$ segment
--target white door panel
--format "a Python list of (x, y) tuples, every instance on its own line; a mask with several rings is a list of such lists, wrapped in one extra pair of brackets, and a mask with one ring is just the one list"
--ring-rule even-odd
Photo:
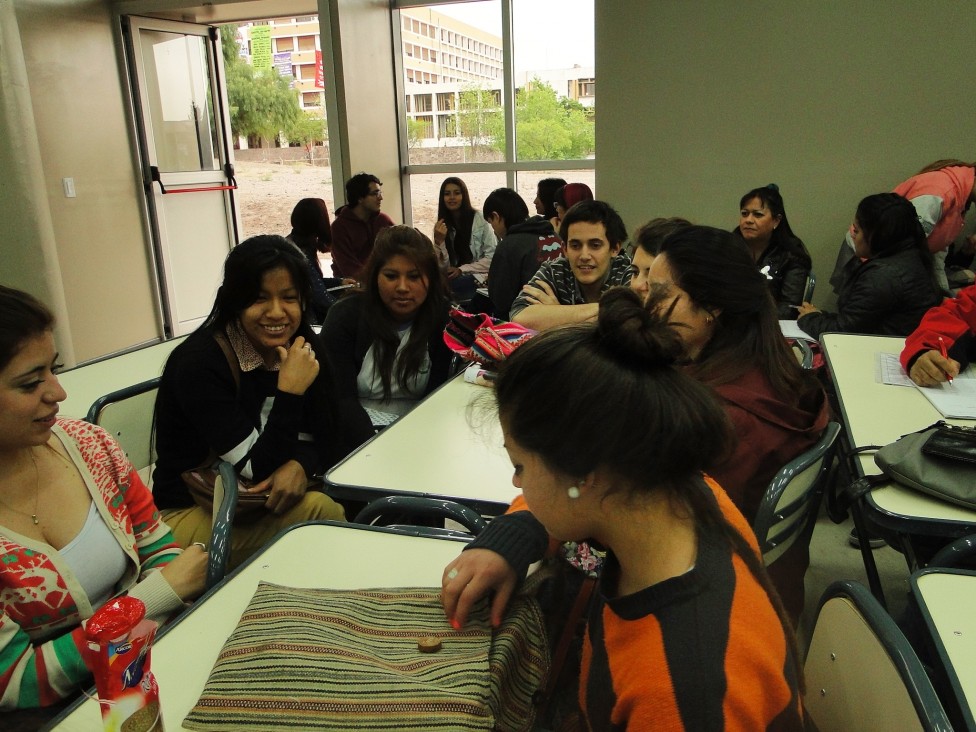
[(227, 143), (229, 126), (225, 94), (218, 80), (223, 77), (217, 29), (206, 26), (144, 18), (129, 17), (124, 20), (129, 32), (126, 40), (139, 126), (141, 155), (167, 327), (173, 336), (187, 333), (201, 323), (210, 310), (221, 273), (221, 266), (230, 248), (236, 244), (236, 215), (233, 196), (232, 151)]

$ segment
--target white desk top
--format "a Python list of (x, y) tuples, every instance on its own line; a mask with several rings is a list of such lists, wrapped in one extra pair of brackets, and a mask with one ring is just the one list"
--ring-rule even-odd
[(184, 338), (176, 338), (66, 371), (58, 375), (59, 381), (67, 393), (67, 398), (60, 406), (59, 413), (63, 416), (83, 419), (94, 401), (107, 393), (160, 376), (166, 360), (173, 349), (182, 342)]
[[(294, 587), (346, 589), (405, 586), (440, 586), (443, 567), (460, 553), (464, 544), (456, 541), (401, 535), (369, 528), (324, 524), (307, 524), (290, 530), (199, 603), (153, 645), (152, 670), (158, 682), (164, 725), (170, 732), (182, 729), (182, 721), (198, 699), (224, 642), (233, 630), (261, 580)], [(63, 731), (91, 732), (102, 728), (97, 701), (87, 700), (52, 729)]]
[[(884, 445), (894, 441), (904, 434), (919, 430), (941, 420), (942, 416), (916, 388), (878, 383), (875, 378), (875, 353), (900, 353), (904, 343), (904, 338), (833, 333), (824, 335), (821, 342), (829, 364), (840, 403), (847, 434), (852, 446)], [(971, 525), (976, 524), (976, 512), (944, 502), (896, 484), (891, 484), (871, 491), (868, 499), (881, 512), (890, 516), (942, 522), (957, 521)], [(863, 474), (878, 474), (882, 471), (875, 464), (872, 453), (859, 457)], [(946, 420), (957, 424), (974, 424), (964, 420)]]
[[(466, 383), (460, 373), (430, 395), (409, 413), (384, 430), (326, 474), (326, 482), (341, 489), (336, 494), (363, 500), (394, 494), (415, 494), (457, 500), (485, 513), (501, 513), (520, 492), (511, 484), (512, 466), (502, 445), (501, 430), (494, 412), (492, 395), (489, 388)], [(486, 409), (478, 409), (478, 402), (483, 399)], [(469, 411), (469, 405), (474, 401), (476, 406)]]
[(972, 716), (972, 705), (976, 697), (976, 618), (972, 609), (976, 606), (976, 573), (930, 569), (913, 575), (912, 582), (916, 597), (922, 609), (931, 632), (944, 649), (943, 661), (958, 680), (961, 705), (965, 706)]

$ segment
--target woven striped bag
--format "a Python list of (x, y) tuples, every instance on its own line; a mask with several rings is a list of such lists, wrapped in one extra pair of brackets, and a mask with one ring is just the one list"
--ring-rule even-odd
[[(247, 730), (530, 730), (535, 719), (535, 694), (545, 686), (549, 659), (542, 615), (535, 599), (524, 595), (514, 599), (502, 627), (491, 632), (487, 603), (480, 603), (462, 631), (454, 631), (446, 621), (437, 588), (408, 588), (343, 591), (287, 588), (262, 582), (237, 626), (225, 644), (196, 706), (183, 721), (187, 729), (216, 731)], [(432, 636), (441, 640), (441, 649), (434, 653), (419, 652), (418, 639)]]

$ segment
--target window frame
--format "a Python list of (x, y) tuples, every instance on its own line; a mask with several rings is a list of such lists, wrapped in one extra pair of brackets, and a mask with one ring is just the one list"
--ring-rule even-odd
[(502, 97), (504, 116), (505, 140), (504, 161), (488, 163), (461, 163), (411, 164), (409, 160), (410, 151), (407, 132), (406, 92), (402, 34), (403, 22), (400, 11), (415, 8), (431, 8), (463, 2), (478, 2), (486, 0), (393, 0), (391, 26), (393, 34), (397, 99), (398, 132), (400, 143), (401, 188), (405, 223), (413, 225), (413, 211), (410, 180), (412, 175), (432, 174), (459, 175), (468, 172), (505, 172), (506, 187), (518, 190), (517, 177), (520, 172), (595, 170), (596, 150), (592, 158), (578, 159), (520, 161), (516, 159), (516, 137), (513, 28), (513, 0), (499, 0), (502, 16)]

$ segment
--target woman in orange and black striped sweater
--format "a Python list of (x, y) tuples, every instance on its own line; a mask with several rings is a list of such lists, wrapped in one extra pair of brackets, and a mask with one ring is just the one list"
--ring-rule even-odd
[(756, 543), (744, 518), (717, 484), (701, 475), (706, 468), (721, 461), (729, 446), (729, 422), (711, 391), (670, 365), (682, 349), (663, 316), (642, 308), (638, 295), (622, 289), (609, 291), (600, 302), (599, 321), (542, 333), (517, 350), (501, 369), (494, 389), (506, 447), (515, 468), (513, 483), (523, 491), (524, 507), (499, 524), (509, 529), (488, 548), (470, 548), (444, 570), (443, 595), (446, 615), (456, 628), (462, 627), (473, 603), (493, 590), (492, 621), (498, 622), (523, 570), (527, 538), (547, 535), (569, 540), (593, 539), (608, 549), (596, 603), (589, 617), (580, 672), (579, 698), (581, 717), (589, 729), (801, 730), (800, 673), (791, 630), (761, 564)]

